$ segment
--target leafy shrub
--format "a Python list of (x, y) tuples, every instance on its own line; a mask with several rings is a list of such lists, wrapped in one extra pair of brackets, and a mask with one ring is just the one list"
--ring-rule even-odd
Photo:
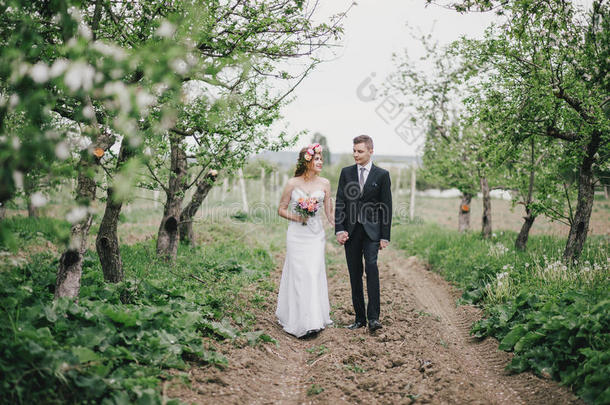
[[(161, 403), (158, 389), (161, 379), (168, 378), (166, 369), (187, 369), (187, 362), (199, 362), (223, 366), (228, 362), (212, 345), (213, 340), (232, 339), (241, 335), (251, 344), (272, 341), (267, 335), (249, 330), (248, 318), (236, 296), (242, 287), (258, 280), (273, 267), (273, 262), (267, 251), (222, 243), (205, 248), (180, 250), (175, 266), (154, 260), (152, 241), (131, 246), (122, 246), (122, 256), (127, 280), (115, 285), (104, 283), (97, 259), (91, 251), (85, 258), (79, 303), (68, 300), (53, 301), (57, 260), (47, 255), (37, 255), (27, 264), (0, 272), (0, 381), (0, 397), (11, 403)], [(231, 316), (240, 319), (242, 330), (233, 326)]]
[(431, 225), (418, 226), (401, 226), (394, 232), (396, 243), (410, 254), (416, 254), (427, 260), (431, 267), (464, 290), (461, 301), (484, 306), (486, 317), (473, 325), (472, 333), (479, 338), (491, 336), (500, 340), (500, 349), (516, 352), (507, 369), (517, 372), (531, 370), (538, 374), (551, 377), (570, 387), (588, 403), (610, 403), (610, 386), (607, 379), (610, 374), (610, 278), (607, 237), (590, 237), (581, 256), (581, 262), (573, 266), (565, 266), (560, 259), (565, 240), (549, 236), (530, 236), (527, 252), (515, 251), (512, 246), (516, 234), (512, 232), (501, 232), (490, 241), (482, 239), (478, 233), (461, 234)]
[(505, 303), (489, 308), (487, 317), (474, 325), (472, 332), (476, 337), (494, 336), (501, 341), (499, 348), (508, 351), (514, 351), (515, 355), (508, 367), (511, 371), (520, 372), (531, 369), (537, 374), (551, 377), (575, 389), (576, 393), (589, 403), (610, 403), (610, 386), (606, 377), (610, 374), (610, 304), (607, 291), (566, 291), (554, 300), (540, 301), (534, 292), (522, 290), (518, 296)]

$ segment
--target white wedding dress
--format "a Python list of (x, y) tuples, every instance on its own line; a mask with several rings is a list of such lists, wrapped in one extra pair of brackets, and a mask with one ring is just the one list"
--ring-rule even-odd
[(324, 191), (318, 190), (309, 195), (299, 188), (294, 188), (292, 192), (289, 207), (294, 213), (294, 206), (299, 197), (317, 197), (321, 204), (315, 216), (308, 218), (306, 227), (298, 222), (290, 221), (287, 232), (286, 243), (286, 256), (281, 277), (276, 314), (279, 322), (285, 331), (297, 337), (301, 337), (312, 331), (319, 331), (332, 323), (329, 314), (330, 309), (325, 266), (325, 233), (322, 223), (321, 212), (323, 208)]

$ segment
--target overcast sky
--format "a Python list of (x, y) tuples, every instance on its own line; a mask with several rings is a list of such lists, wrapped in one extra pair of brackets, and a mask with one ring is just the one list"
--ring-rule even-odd
[[(368, 134), (374, 139), (376, 154), (411, 155), (415, 154), (415, 147), (404, 142), (394, 130), (407, 115), (404, 111), (394, 118), (383, 111), (383, 97), (373, 100), (367, 99), (372, 87), (380, 88), (387, 75), (393, 70), (392, 53), (402, 53), (406, 48), (410, 55), (420, 55), (422, 51), (420, 43), (411, 37), (408, 25), (425, 33), (431, 32), (442, 43), (448, 43), (464, 35), (480, 37), (486, 27), (494, 19), (494, 15), (476, 13), (464, 15), (433, 5), (425, 7), (425, 0), (360, 0), (350, 11), (344, 23), (344, 35), (341, 48), (335, 50), (336, 58), (321, 64), (300, 85), (295, 91), (296, 99), (284, 109), (284, 120), (281, 125), (287, 125), (290, 134), (304, 129), (310, 131), (308, 135), (299, 140), (294, 150), (308, 144), (314, 132), (319, 132), (326, 136), (331, 152), (351, 152), (352, 138), (360, 134)], [(351, 2), (343, 0), (330, 0), (322, 3), (321, 13), (336, 12), (346, 9)]]
[[(284, 109), (285, 119), (281, 126), (287, 125), (291, 134), (306, 129), (310, 134), (299, 140), (293, 151), (308, 144), (314, 132), (319, 132), (327, 136), (331, 152), (351, 152), (353, 136), (365, 133), (373, 137), (377, 154), (411, 155), (415, 154), (415, 145), (408, 145), (394, 130), (406, 116), (405, 111), (392, 120), (387, 114), (380, 114), (375, 110), (380, 110), (383, 99), (367, 101), (365, 97), (358, 97), (357, 90), (364, 80), (371, 79), (362, 89), (368, 90), (370, 85), (380, 88), (384, 79), (393, 70), (392, 53), (402, 53), (406, 48), (410, 55), (421, 55), (421, 45), (409, 35), (408, 25), (425, 33), (431, 33), (441, 43), (448, 43), (464, 35), (471, 37), (481, 37), (485, 28), (497, 17), (491, 13), (473, 13), (464, 15), (433, 5), (425, 7), (425, 0), (359, 0), (357, 5), (351, 9), (344, 23), (344, 36), (341, 49), (337, 50), (335, 59), (320, 65), (295, 91), (296, 99)], [(345, 10), (351, 2), (344, 0), (321, 0), (321, 14)], [(591, 0), (579, 0), (588, 4)]]

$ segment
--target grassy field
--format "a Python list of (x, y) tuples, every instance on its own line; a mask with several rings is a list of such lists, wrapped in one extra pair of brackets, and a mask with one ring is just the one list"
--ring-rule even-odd
[[(85, 259), (80, 302), (52, 301), (57, 261), (69, 235), (69, 224), (62, 219), (72, 204), (65, 189), (41, 212), (45, 217), (38, 219), (23, 218), (24, 210), (8, 210), (5, 224), (15, 237), (12, 245), (0, 247), (0, 282), (2, 286), (0, 339), (5, 350), (0, 362), (1, 396), (17, 403), (45, 402), (56, 403), (111, 400), (115, 403), (160, 403), (162, 394), (159, 389), (170, 368), (179, 370), (197, 362), (224, 367), (227, 360), (215, 347), (218, 340), (229, 339), (239, 345), (256, 345), (270, 340), (264, 333), (253, 329), (253, 309), (267, 302), (275, 287), (269, 280), (269, 272), (277, 268), (284, 245), (286, 222), (277, 216), (278, 191), (267, 190), (264, 202), (255, 181), (249, 187), (250, 214), (244, 215), (239, 193), (234, 189), (224, 194), (216, 187), (195, 218), (199, 248), (180, 247), (175, 267), (154, 259), (156, 234), (163, 206), (151, 193), (143, 192), (123, 209), (118, 230), (126, 276), (125, 282), (114, 285), (104, 284), (93, 244), (104, 205), (101, 201), (93, 204), (96, 215), (90, 236), (90, 249)], [(471, 233), (456, 233), (458, 199), (416, 198), (416, 221), (408, 221), (408, 195), (395, 195), (395, 222), (392, 246), (424, 259), (435, 270), (464, 290), (463, 301), (484, 307), (487, 316), (472, 328), (477, 337), (496, 336), (503, 349), (517, 353), (510, 367), (515, 371), (529, 370), (563, 381), (591, 403), (610, 401), (610, 392), (605, 377), (610, 374), (609, 308), (610, 302), (609, 247), (610, 201), (595, 200), (588, 242), (578, 265), (568, 268), (559, 263), (568, 227), (539, 218), (533, 228), (527, 252), (516, 252), (512, 247), (521, 222), (519, 207), (512, 209), (509, 201), (492, 199), (494, 237), (488, 241), (479, 237), (481, 200), (472, 200)], [(327, 263), (332, 273), (338, 263)]]
[[(450, 229), (457, 229), (458, 217), (459, 198), (443, 198), (417, 197), (415, 204), (416, 217), (421, 218), (424, 222), (437, 224)], [(492, 199), (492, 226), (494, 230), (518, 232), (523, 222), (522, 218), (525, 213), (522, 206), (513, 207), (510, 201), (498, 199)], [(595, 200), (590, 225), (590, 235), (610, 235), (610, 200), (601, 200)], [(537, 218), (531, 230), (531, 235), (546, 235), (567, 236), (569, 230), (568, 226), (559, 222), (553, 222), (542, 216)], [(481, 230), (482, 204), (482, 199), (474, 198), (471, 204), (471, 229), (477, 231)], [(398, 207), (403, 206), (408, 207), (408, 196), (400, 196), (396, 203)]]

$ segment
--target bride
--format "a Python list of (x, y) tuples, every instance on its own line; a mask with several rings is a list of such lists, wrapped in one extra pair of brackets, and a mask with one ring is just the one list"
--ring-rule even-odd
[(323, 206), (327, 220), (334, 226), (334, 219), (330, 197), (330, 181), (319, 176), (323, 166), (322, 147), (317, 143), (301, 149), (299, 154), (295, 174), (288, 182), (284, 189), (279, 203), (278, 214), (291, 221), (288, 226), (286, 242), (286, 256), (281, 277), (276, 314), (279, 322), (285, 331), (297, 337), (305, 337), (313, 335), (332, 323), (329, 314), (330, 309), (325, 266), (325, 233), (319, 209), (313, 216), (304, 216), (298, 213), (295, 207), (309, 197), (318, 201), (319, 208)]

